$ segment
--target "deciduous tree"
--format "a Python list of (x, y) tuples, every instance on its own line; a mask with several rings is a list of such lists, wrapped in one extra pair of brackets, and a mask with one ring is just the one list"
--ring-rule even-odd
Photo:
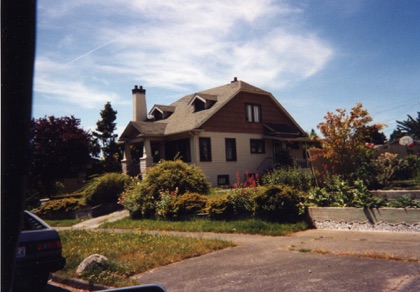
[(373, 127), (380, 131), (384, 125), (377, 124), (373, 125), (368, 125), (373, 121), (367, 110), (363, 108), (362, 104), (358, 103), (349, 113), (344, 109), (337, 109), (336, 113), (328, 112), (324, 118), (326, 120), (317, 126), (323, 136), (322, 142), (325, 157), (331, 161), (336, 166), (335, 169), (338, 173), (347, 173), (352, 172), (358, 167), (361, 160), (366, 153), (367, 149), (364, 141), (369, 138)]
[(30, 180), (33, 192), (43, 195), (51, 195), (54, 191), (54, 184), (57, 179), (75, 175), (81, 170), (85, 170), (91, 160), (91, 155), (95, 155), (92, 143), (92, 138), (91, 134), (80, 127), (80, 120), (75, 118), (74, 116), (57, 118), (53, 116), (36, 119), (32, 119), (30, 133), (30, 141), (32, 145), (32, 152), (30, 164)]

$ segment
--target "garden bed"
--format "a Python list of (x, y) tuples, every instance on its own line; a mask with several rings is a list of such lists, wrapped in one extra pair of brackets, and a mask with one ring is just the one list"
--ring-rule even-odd
[(309, 207), (308, 211), (311, 221), (315, 228), (320, 229), (358, 230), (367, 231), (387, 231), (410, 232), (420, 232), (420, 209), (416, 208), (385, 208), (371, 209), (344, 207)]
[(414, 190), (402, 189), (400, 190), (378, 190), (370, 191), (371, 194), (376, 197), (379, 198), (390, 200), (395, 200), (403, 196), (408, 196), (412, 198), (413, 199), (420, 200), (420, 190)]

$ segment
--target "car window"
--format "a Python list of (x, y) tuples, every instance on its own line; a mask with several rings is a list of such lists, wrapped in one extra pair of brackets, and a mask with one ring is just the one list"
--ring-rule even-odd
[(48, 228), (36, 219), (27, 213), (24, 213), (24, 217), (22, 231), (39, 230), (45, 229)]

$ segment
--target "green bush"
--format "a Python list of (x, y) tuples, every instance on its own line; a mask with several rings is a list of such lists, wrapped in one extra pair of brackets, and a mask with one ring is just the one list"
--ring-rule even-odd
[(233, 205), (227, 196), (221, 196), (223, 197), (213, 198), (211, 199), (207, 202), (206, 211), (210, 216), (211, 219), (218, 220), (228, 220), (233, 219), (234, 215)]
[(314, 177), (310, 171), (306, 171), (298, 167), (282, 167), (268, 172), (263, 175), (261, 181), (263, 185), (288, 185), (298, 190), (304, 191), (308, 191), (313, 185), (314, 181)]
[(172, 194), (178, 196), (188, 193), (196, 193), (206, 195), (210, 193), (210, 185), (207, 181), (205, 176), (201, 170), (196, 166), (187, 164), (179, 160), (173, 161), (165, 161), (158, 164), (149, 169), (144, 179), (138, 184), (128, 188), (121, 198), (121, 202), (130, 212), (132, 218), (150, 218), (159, 215), (157, 211), (165, 213), (166, 204), (173, 203), (169, 198), (165, 198), (168, 194)]
[(420, 208), (420, 202), (417, 201), (409, 195), (403, 195), (403, 196), (394, 201), (389, 202), (389, 204), (387, 204), (391, 207), (398, 208)]
[(316, 187), (310, 191), (308, 199), (310, 203), (311, 203), (319, 207), (326, 207), (339, 206), (339, 203), (337, 203), (336, 198), (333, 194), (333, 193), (329, 191), (325, 188)]
[(333, 178), (326, 187), (322, 188), (317, 187), (311, 190), (308, 199), (308, 203), (321, 207), (352, 207), (373, 208), (377, 208), (386, 205), (386, 201), (375, 197), (370, 193), (367, 187), (362, 180), (356, 180), (351, 187), (346, 181), (345, 181), (340, 178), (340, 176), (334, 176)]
[(82, 193), (85, 198), (87, 204), (92, 206), (107, 203), (117, 203), (120, 195), (131, 181), (130, 177), (124, 174), (118, 173), (105, 173), (105, 174), (98, 176), (92, 178), (86, 185), (82, 190)]
[(400, 159), (400, 162), (392, 177), (395, 180), (403, 180), (412, 179), (419, 175), (420, 171), (420, 157), (416, 155), (408, 155)]
[(257, 218), (271, 221), (288, 222), (294, 222), (298, 220), (299, 216), (299, 205), (303, 202), (297, 190), (292, 187), (285, 185), (273, 185), (267, 187), (264, 191), (260, 192), (255, 196), (254, 215)]
[(202, 212), (206, 205), (207, 201), (207, 197), (196, 193), (187, 193), (177, 196), (172, 195), (167, 193), (164, 193), (161, 200), (157, 204), (157, 213), (161, 216), (166, 219), (187, 219)]
[(81, 209), (85, 207), (80, 201), (74, 198), (66, 198), (64, 199), (54, 200), (48, 201), (40, 206), (39, 208), (34, 211), (35, 214), (45, 219), (62, 219), (71, 217), (71, 212)]
[(239, 219), (249, 218), (253, 216), (254, 204), (254, 198), (257, 193), (263, 188), (258, 187), (256, 188), (247, 188), (233, 189), (228, 192), (224, 196), (217, 198), (211, 199), (208, 203), (206, 209), (212, 219), (222, 220), (226, 220)]
[(162, 218), (167, 219), (186, 219), (199, 213), (202, 212), (206, 205), (207, 201), (207, 197), (196, 193), (186, 193), (181, 195), (177, 195), (176, 192), (163, 192), (159, 201), (156, 202), (156, 215)]

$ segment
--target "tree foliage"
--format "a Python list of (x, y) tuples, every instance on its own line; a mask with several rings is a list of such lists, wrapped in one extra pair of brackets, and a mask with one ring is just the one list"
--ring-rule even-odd
[(360, 161), (367, 150), (365, 143), (366, 139), (370, 139), (370, 134), (373, 129), (381, 130), (383, 126), (379, 124), (371, 125), (372, 119), (367, 110), (363, 108), (362, 103), (357, 103), (348, 114), (345, 109), (337, 109), (336, 113), (328, 112), (324, 118), (326, 120), (317, 126), (324, 138), (322, 142), (325, 157), (331, 161), (336, 167), (336, 171), (340, 173), (351, 172), (355, 170), (358, 166)]
[(103, 166), (105, 171), (108, 172), (120, 171), (121, 168), (120, 161), (122, 157), (122, 153), (120, 147), (116, 142), (116, 139), (118, 135), (113, 132), (116, 130), (116, 123), (115, 123), (117, 112), (111, 106), (110, 102), (107, 102), (104, 107), (104, 108), (100, 113), (101, 119), (97, 121), (97, 126), (96, 131), (93, 132), (93, 136), (97, 139), (103, 159)]
[(408, 115), (408, 117), (406, 121), (397, 121), (397, 131), (399, 131), (405, 134), (406, 135), (414, 136), (418, 138), (420, 138), (420, 112), (417, 112), (418, 116), (414, 119), (412, 116)]
[(92, 141), (92, 137), (90, 133), (83, 130), (80, 126), (80, 120), (75, 118), (74, 116), (57, 118), (53, 116), (31, 120), (30, 141), (32, 145), (32, 153), (30, 165), (30, 178), (32, 190), (47, 195), (53, 193), (53, 189), (54, 183), (57, 179), (75, 175), (81, 170), (85, 169), (91, 161), (91, 154), (95, 155)]

